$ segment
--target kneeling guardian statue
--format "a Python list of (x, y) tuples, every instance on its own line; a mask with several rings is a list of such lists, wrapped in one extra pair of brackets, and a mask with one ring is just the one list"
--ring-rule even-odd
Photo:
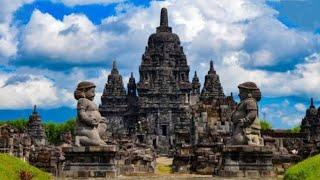
[(93, 102), (95, 94), (95, 84), (88, 82), (84, 81), (79, 83), (74, 93), (75, 100), (78, 100), (77, 107), (77, 114), (75, 138), (75, 146), (104, 146), (107, 144), (102, 139), (106, 131), (107, 126), (105, 118), (102, 117), (95, 103)]
[(258, 118), (258, 107), (257, 103), (261, 98), (261, 94), (260, 90), (255, 83), (251, 82), (246, 82), (238, 85), (239, 91), (240, 102), (237, 106), (236, 110), (232, 114), (231, 118), (234, 126), (232, 139), (230, 144), (237, 145), (252, 145), (263, 146), (263, 140), (260, 133), (261, 127), (260, 122)]

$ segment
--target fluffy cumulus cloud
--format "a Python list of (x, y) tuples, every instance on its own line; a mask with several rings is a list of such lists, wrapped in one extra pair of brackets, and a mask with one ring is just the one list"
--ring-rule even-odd
[(54, 2), (59, 2), (63, 3), (68, 6), (85, 5), (94, 4), (98, 4), (107, 5), (112, 3), (116, 3), (126, 1), (124, 0), (51, 0)]
[(306, 110), (306, 106), (305, 105), (301, 103), (298, 103), (294, 105), (294, 106), (297, 111), (304, 112)]
[(63, 89), (59, 89), (55, 86), (53, 82), (45, 77), (41, 76), (35, 76), (31, 75), (23, 76), (15, 74), (0, 74), (0, 109), (10, 109), (29, 108), (36, 104), (43, 107), (54, 107), (58, 105), (65, 105), (70, 104), (72, 96), (67, 90)]
[(129, 60), (137, 67), (149, 34), (154, 32), (159, 20), (159, 12), (162, 6), (169, 8), (170, 23), (174, 31), (179, 35), (184, 46), (190, 62), (196, 64), (207, 61), (211, 56), (218, 64), (231, 54), (240, 54), (238, 62), (241, 66), (252, 68), (256, 67), (275, 66), (279, 63), (285, 64), (292, 63), (303, 56), (320, 49), (320, 39), (318, 35), (289, 28), (276, 19), (277, 12), (270, 7), (263, 1), (242, 0), (236, 1), (210, 1), (206, 0), (196, 1), (186, 1), (169, 0), (165, 1), (152, 1), (148, 7), (138, 7), (125, 3), (119, 4), (116, 8), (116, 14), (101, 21), (100, 25), (94, 25), (85, 15), (77, 14), (66, 15), (63, 20), (59, 20), (48, 14), (35, 10), (23, 33), (21, 55), (30, 59), (36, 59), (40, 57), (45, 61), (50, 61), (50, 63), (67, 62), (75, 64), (105, 62), (117, 58), (123, 66), (127, 66)]
[[(93, 82), (96, 86), (96, 92), (95, 103), (100, 105), (101, 101), (100, 98), (102, 94), (104, 87), (110, 73), (110, 69), (94, 68), (74, 68), (67, 72), (59, 72), (46, 69), (24, 67), (16, 69), (14, 72), (8, 73), (0, 73), (0, 109), (14, 109), (29, 108), (36, 104), (44, 108), (50, 108), (64, 106), (74, 108), (76, 101), (73, 96), (73, 92), (80, 81), (88, 81)], [(129, 74), (123, 73), (123, 82), (125, 86), (129, 78)]]
[[(116, 7), (116, 13), (112, 16), (102, 19), (100, 24), (94, 24), (86, 15), (77, 13), (67, 14), (61, 19), (57, 19), (52, 15), (35, 9), (28, 23), (22, 29), (17, 29), (9, 23), (2, 27), (1, 21), (9, 22), (12, 17), (12, 13), (24, 3), (30, 2), (32, 0), (14, 0), (18, 4), (6, 11), (0, 9), (0, 13), (10, 15), (0, 17), (0, 57), (11, 57), (17, 55), (9, 60), (13, 62), (23, 62), (24, 66), (18, 66), (17, 74), (33, 74), (26, 77), (4, 77), (2, 91), (7, 88), (39, 82), (46, 84), (51, 93), (62, 93), (56, 89), (65, 89), (71, 95), (75, 84), (81, 80), (92, 80), (98, 84), (98, 93), (101, 93), (109, 71), (107, 70), (113, 59), (117, 60), (126, 81), (130, 71), (137, 72), (148, 36), (154, 32), (159, 23), (159, 15), (161, 7), (167, 7), (169, 14), (169, 23), (175, 33), (179, 35), (192, 70), (197, 70), (202, 82), (208, 67), (208, 61), (212, 58), (219, 74), (226, 93), (237, 92), (237, 84), (246, 81), (255, 81), (261, 88), (264, 97), (297, 96), (313, 96), (319, 99), (320, 67), (320, 39), (319, 35), (288, 27), (277, 19), (278, 12), (266, 5), (266, 0), (232, 0), (216, 1), (208, 0), (186, 1), (176, 0), (153, 1), (146, 7), (135, 6), (122, 0)], [(68, 6), (92, 4), (107, 4), (121, 1), (111, 0), (60, 0)], [(69, 69), (55, 71), (51, 69), (57, 64), (63, 66), (67, 64)], [(293, 117), (284, 116), (279, 112), (277, 117), (284, 122), (289, 122)], [(22, 105), (24, 101), (35, 104), (37, 100), (41, 103), (40, 99), (27, 100), (23, 97), (23, 101), (17, 101)], [(53, 95), (52, 104), (66, 103), (60, 98), (55, 100)], [(294, 68), (278, 71), (272, 68), (279, 66)], [(300, 104), (295, 104), (295, 111), (302, 111), (304, 107)], [(40, 65), (49, 69), (31, 68), (30, 66)]]
[[(300, 63), (296, 65), (294, 69), (283, 72), (278, 72), (262, 70), (258, 70), (246, 69), (241, 66), (237, 63), (239, 58), (243, 54), (239, 53), (233, 53), (232, 55), (226, 56), (224, 60), (224, 64), (218, 66), (217, 68), (223, 83), (227, 92), (233, 92), (237, 91), (236, 86), (238, 84), (245, 81), (253, 81), (257, 83), (261, 88), (264, 95), (271, 97), (292, 96), (290, 95), (299, 96), (313, 96), (320, 99), (320, 94), (318, 93), (320, 89), (318, 85), (320, 82), (320, 70), (319, 72), (320, 64), (320, 59), (318, 54), (313, 54), (307, 57)], [(207, 67), (203, 64), (202, 68), (203, 70)]]
[(24, 56), (31, 56), (28, 58), (37, 59), (36, 57), (43, 57), (55, 61), (67, 60), (70, 62), (78, 61), (80, 63), (84, 63), (88, 62), (92, 63), (104, 59), (107, 55), (108, 49), (104, 40), (109, 38), (107, 33), (100, 33), (95, 25), (84, 15), (78, 15), (72, 14), (64, 17), (62, 21), (56, 19), (49, 14), (35, 10), (33, 13), (29, 22), (25, 28), (21, 50)]
[(17, 28), (12, 24), (12, 20), (13, 14), (17, 9), (24, 5), (24, 4), (33, 2), (33, 0), (1, 0), (0, 3), (0, 56), (0, 63), (2, 64), (6, 64), (8, 60), (9, 57), (12, 57), (16, 55), (18, 42), (16, 37), (18, 32)]

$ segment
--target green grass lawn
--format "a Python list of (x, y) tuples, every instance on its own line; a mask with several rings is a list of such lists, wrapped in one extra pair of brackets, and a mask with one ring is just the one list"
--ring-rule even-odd
[(291, 167), (286, 171), (284, 176), (284, 180), (319, 180), (320, 178), (320, 154), (315, 156), (314, 156), (307, 159)]
[(0, 153), (0, 179), (3, 180), (15, 180), (15, 179), (19, 180), (20, 178), (20, 173), (26, 172), (25, 173), (30, 175), (35, 180), (45, 180), (52, 179), (52, 176), (48, 173), (42, 171), (37, 168), (32, 166), (27, 163), (26, 163), (15, 157), (11, 156), (7, 154)]

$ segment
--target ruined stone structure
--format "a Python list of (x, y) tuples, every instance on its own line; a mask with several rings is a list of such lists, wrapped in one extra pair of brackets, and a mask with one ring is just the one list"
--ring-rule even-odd
[(116, 65), (116, 63), (114, 60), (112, 68), (111, 73), (108, 77), (108, 80), (105, 86), (102, 97), (101, 98), (101, 105), (99, 106), (99, 110), (102, 116), (106, 117), (107, 122), (108, 126), (108, 132), (113, 134), (117, 134), (124, 130), (124, 114), (126, 113), (127, 109), (127, 96), (126, 91), (123, 84), (122, 77), (119, 72)]
[[(160, 24), (155, 33), (150, 36), (148, 40), (148, 44), (142, 57), (142, 61), (139, 68), (140, 80), (136, 85), (135, 78), (131, 75), (126, 92), (123, 86), (122, 78), (114, 63), (112, 71), (108, 78), (103, 94), (101, 98), (102, 102), (99, 108), (100, 112), (107, 120), (111, 131), (119, 133), (124, 131), (135, 135), (136, 140), (141, 143), (152, 145), (156, 149), (158, 153), (166, 155), (184, 156), (185, 152), (191, 152), (185, 157), (190, 160), (194, 143), (198, 144), (198, 136), (202, 137), (200, 128), (203, 128), (203, 134), (215, 129), (216, 133), (230, 134), (231, 126), (229, 115), (234, 107), (235, 103), (232, 98), (224, 95), (220, 80), (213, 66), (213, 61), (210, 62), (210, 67), (205, 78), (204, 86), (201, 91), (201, 85), (196, 71), (191, 83), (189, 81), (189, 68), (186, 57), (183, 51), (178, 35), (174, 34), (168, 24), (168, 15), (167, 11), (164, 7), (161, 11)], [(202, 114), (203, 127), (198, 127), (192, 132), (191, 126), (198, 122)], [(207, 118), (209, 112), (209, 118)]]
[(189, 81), (189, 68), (186, 57), (184, 54), (178, 35), (174, 34), (168, 24), (168, 16), (167, 11), (164, 7), (161, 11), (160, 25), (155, 33), (150, 36), (148, 40), (148, 45), (142, 57), (142, 61), (139, 68), (140, 78), (137, 87), (139, 98), (139, 121), (148, 123), (148, 139), (160, 153), (167, 154), (173, 149), (174, 141), (174, 132), (175, 122), (179, 122), (178, 117), (180, 117), (181, 110), (180, 105), (188, 100), (191, 89), (191, 84)]
[[(304, 146), (299, 146), (299, 143), (294, 143), (294, 141), (289, 141), (292, 142), (287, 144), (291, 145), (288, 147), (291, 149), (295, 149), (299, 155), (303, 158), (305, 158), (311, 155), (319, 154), (320, 150), (320, 107), (316, 108), (314, 104), (313, 98), (311, 98), (310, 105), (308, 109), (306, 111), (305, 117), (302, 119), (300, 127), (300, 135), (298, 140), (300, 143), (302, 138)], [(293, 140), (297, 141), (297, 138)]]
[(33, 111), (29, 118), (29, 120), (25, 129), (19, 129), (15, 128), (10, 125), (6, 124), (0, 127), (0, 153), (7, 153), (15, 156), (43, 170), (51, 173), (56, 176), (60, 174), (63, 158), (61, 150), (57, 146), (49, 145), (45, 136), (44, 131), (43, 125), (41, 121), (40, 114), (36, 110), (36, 105)]
[[(289, 132), (285, 130), (267, 130), (262, 132), (262, 136), (264, 140), (265, 146), (272, 150), (273, 154), (272, 163), (273, 161), (274, 170), (277, 174), (281, 174), (285, 172), (285, 171), (289, 166), (298, 162), (304, 158), (309, 156), (309, 150), (308, 145), (304, 142), (308, 142), (306, 140), (306, 134), (304, 133), (295, 133)], [(307, 150), (307, 152), (304, 151)]]
[(134, 77), (132, 72), (127, 85), (127, 92), (128, 90), (127, 97), (127, 110), (124, 117), (124, 126), (127, 131), (129, 134), (138, 133), (137, 128), (138, 118), (139, 114), (138, 109), (139, 111), (138, 101), (137, 90), (135, 78)]
[(312, 146), (311, 154), (315, 154), (315, 153), (319, 152), (320, 146), (320, 106), (317, 110), (316, 107), (314, 105), (313, 98), (311, 98), (311, 101), (310, 106), (306, 111), (306, 116), (302, 119), (301, 126), (301, 132), (306, 134), (306, 138), (307, 142), (309, 142), (310, 146), (311, 144), (315, 146), (313, 148)]
[(29, 120), (27, 124), (27, 132), (30, 136), (32, 140), (35, 144), (40, 145), (45, 145), (46, 143), (46, 137), (44, 128), (42, 124), (40, 115), (39, 114), (36, 110), (36, 104), (32, 113), (29, 117)]
[(20, 131), (8, 125), (0, 126), (0, 152), (6, 152), (21, 158), (40, 168), (59, 176), (70, 178), (111, 177), (119, 175), (130, 175), (154, 173), (156, 168), (156, 157), (163, 155), (173, 157), (172, 170), (176, 173), (193, 173), (225, 176), (250, 177), (272, 176), (274, 172), (282, 172), (290, 165), (318, 152), (320, 148), (320, 109), (315, 107), (312, 99), (301, 124), (301, 132), (295, 133), (279, 130), (260, 131), (257, 101), (259, 101), (260, 91), (253, 82), (239, 84), (240, 94), (240, 104), (235, 103), (232, 95), (226, 96), (223, 91), (219, 76), (214, 67), (213, 61), (211, 61), (202, 88), (196, 71), (190, 83), (189, 80), (189, 67), (178, 36), (174, 34), (169, 26), (167, 11), (164, 7), (161, 11), (160, 24), (155, 33), (150, 36), (139, 68), (139, 79), (137, 83), (132, 72), (126, 90), (120, 73), (114, 61), (104, 89), (99, 108), (93, 102), (95, 85), (90, 82), (83, 82), (79, 84), (75, 92), (75, 97), (78, 101), (78, 107), (75, 143), (70, 132), (61, 133), (62, 144), (56, 146), (47, 144), (44, 130), (39, 113), (35, 109), (29, 118), (27, 130)]
[(205, 84), (200, 95), (200, 84), (196, 72), (192, 81), (192, 91), (190, 95), (190, 102), (185, 105), (185, 109), (188, 115), (184, 116), (181, 115), (180, 119), (183, 118), (186, 123), (179, 128), (184, 130), (184, 134), (177, 130), (176, 131), (176, 142), (183, 140), (180, 144), (175, 145), (176, 149), (174, 157), (173, 170), (180, 173), (193, 172), (201, 174), (213, 174), (214, 172), (219, 166), (221, 162), (221, 152), (224, 144), (231, 135), (232, 128), (232, 124), (230, 121), (230, 115), (233, 109), (235, 109), (236, 104), (232, 96), (226, 97), (223, 92), (219, 78), (214, 69), (212, 60), (210, 63), (210, 67), (205, 79)]
[(213, 100), (225, 98), (225, 96), (223, 92), (223, 89), (220, 82), (219, 77), (216, 73), (216, 72), (213, 66), (213, 61), (210, 61), (210, 68), (207, 75), (206, 74), (205, 79), (204, 86), (201, 92), (200, 100), (206, 104), (210, 104)]

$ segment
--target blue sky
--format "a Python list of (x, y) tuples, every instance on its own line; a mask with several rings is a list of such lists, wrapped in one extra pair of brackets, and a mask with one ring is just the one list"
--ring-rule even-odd
[(27, 117), (31, 111), (33, 104), (37, 104), (44, 120), (63, 121), (75, 115), (73, 93), (74, 88), (79, 81), (88, 80), (97, 84), (96, 104), (100, 103), (100, 96), (110, 70), (112, 61), (117, 60), (119, 69), (126, 84), (131, 71), (139, 81), (138, 69), (149, 35), (154, 32), (159, 23), (159, 15), (161, 7), (167, 7), (169, 12), (169, 24), (179, 36), (191, 68), (190, 79), (196, 69), (202, 83), (207, 70), (209, 60), (213, 60), (226, 94), (237, 94), (237, 84), (246, 81), (255, 81), (261, 88), (264, 97), (259, 104), (261, 117), (269, 120), (275, 128), (289, 128), (300, 123), (309, 104), (310, 97), (314, 97), (316, 105), (320, 105), (320, 53), (320, 2), (316, 0), (299, 0), (295, 1), (275, 0), (197, 0), (166, 0), (162, 1), (126, 0), (0, 0), (0, 70), (0, 120)]

